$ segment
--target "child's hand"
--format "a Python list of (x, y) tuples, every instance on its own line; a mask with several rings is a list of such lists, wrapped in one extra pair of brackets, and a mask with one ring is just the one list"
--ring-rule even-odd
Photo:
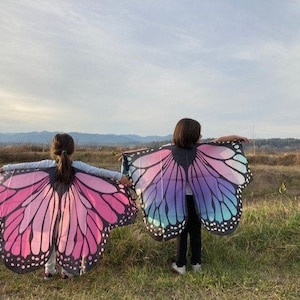
[(140, 151), (146, 150), (148, 148), (138, 148), (140, 149), (128, 150), (127, 150), (121, 153), (117, 153), (116, 156), (118, 160), (118, 161), (122, 160), (124, 154), (129, 154)]
[(120, 183), (126, 186), (132, 186), (132, 181), (126, 176), (122, 176), (121, 180), (120, 178)]
[(237, 140), (243, 142), (249, 143), (249, 139), (245, 137), (239, 136), (237, 136)]

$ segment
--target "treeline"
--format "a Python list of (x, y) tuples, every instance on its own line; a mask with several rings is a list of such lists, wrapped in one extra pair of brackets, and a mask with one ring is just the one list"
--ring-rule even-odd
[[(251, 139), (250, 144), (243, 144), (246, 151), (254, 152), (287, 152), (300, 151), (300, 139), (290, 138), (283, 139), (281, 138), (273, 138), (269, 139)], [(94, 143), (80, 144), (77, 145), (77, 149), (90, 151), (91, 149), (98, 150), (109, 149), (113, 151), (122, 149), (147, 148), (155, 148), (171, 142), (171, 140), (166, 140), (164, 141), (154, 141), (150, 142), (138, 143), (131, 145), (120, 144), (110, 145), (98, 143), (99, 144)], [(0, 143), (0, 149), (4, 149), (9, 150), (16, 152), (27, 152), (31, 151), (36, 152), (43, 152), (48, 151), (50, 146), (50, 142), (45, 144), (37, 143)], [(213, 138), (204, 139), (200, 142), (211, 142)]]
[(259, 150), (268, 152), (273, 151), (277, 151), (275, 152), (282, 151), (286, 152), (295, 151), (299, 151), (300, 149), (300, 139), (290, 138), (283, 139), (279, 138), (272, 138), (270, 139), (257, 139), (250, 141), (252, 142), (245, 147), (247, 148), (251, 148), (257, 151), (259, 151)]

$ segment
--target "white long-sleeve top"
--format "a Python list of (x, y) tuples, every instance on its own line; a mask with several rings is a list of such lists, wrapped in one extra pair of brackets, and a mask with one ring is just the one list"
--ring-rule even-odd
[[(123, 174), (119, 172), (95, 167), (80, 161), (72, 161), (72, 167), (76, 168), (90, 174), (97, 175), (95, 176), (109, 178), (115, 180), (119, 180), (122, 178)], [(34, 169), (45, 168), (56, 167), (58, 163), (54, 160), (41, 160), (41, 161), (12, 164), (7, 164), (2, 167), (3, 171), (8, 171), (18, 169)]]

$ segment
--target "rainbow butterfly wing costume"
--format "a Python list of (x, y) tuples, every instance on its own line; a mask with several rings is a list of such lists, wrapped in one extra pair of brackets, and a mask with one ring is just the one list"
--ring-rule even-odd
[(13, 271), (19, 273), (24, 273), (36, 270), (45, 264), (54, 250), (57, 252), (57, 262), (69, 273), (79, 275), (89, 270), (97, 263), (105, 249), (110, 231), (114, 227), (126, 225), (134, 222), (137, 210), (135, 203), (132, 199), (127, 188), (115, 181), (86, 173), (73, 167), (75, 175), (73, 182), (69, 185), (55, 183), (56, 167), (50, 168), (7, 171), (0, 174), (0, 254), (6, 266)]
[(191, 148), (180, 148), (173, 145), (164, 146), (158, 149), (151, 149), (125, 154), (123, 158), (123, 172), (130, 175), (134, 183), (137, 195), (139, 196), (146, 226), (152, 237), (157, 240), (168, 240), (177, 236), (185, 226), (187, 218), (187, 210), (185, 200), (186, 188), (188, 184), (195, 198), (196, 210), (205, 228), (214, 233), (222, 235), (229, 234), (237, 228), (242, 212), (242, 204), (241, 197), (243, 188), (250, 182), (252, 176), (240, 142), (227, 142), (225, 143), (207, 143), (197, 144)]

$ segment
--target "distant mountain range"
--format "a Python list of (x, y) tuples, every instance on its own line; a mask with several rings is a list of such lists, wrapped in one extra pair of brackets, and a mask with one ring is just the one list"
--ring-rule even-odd
[[(172, 141), (172, 135), (160, 136), (149, 136), (141, 137), (141, 136), (132, 134), (128, 135), (102, 134), (94, 134), (74, 132), (69, 133), (73, 138), (76, 145), (97, 146), (140, 146), (138, 145), (153, 146), (162, 145)], [(42, 132), (12, 133), (0, 133), (0, 145), (36, 144), (39, 145), (50, 145), (52, 138), (57, 132), (40, 131)], [(300, 139), (288, 138), (283, 139), (279, 138), (272, 138), (270, 139), (259, 139), (253, 140), (248, 144), (244, 144), (244, 150), (252, 148), (256, 150), (260, 150), (264, 151), (268, 150), (285, 151), (300, 151)], [(208, 142), (212, 140), (212, 138), (202, 140), (202, 142)]]
[[(170, 142), (172, 139), (172, 135), (162, 136), (150, 136), (142, 137), (138, 135), (126, 135), (104, 134), (93, 134), (74, 132), (68, 133), (74, 138), (75, 144), (80, 145), (109, 145), (113, 146), (118, 145), (136, 145), (153, 143), (158, 142)], [(42, 132), (13, 133), (0, 133), (0, 144), (50, 144), (53, 137), (57, 132), (40, 131)]]

